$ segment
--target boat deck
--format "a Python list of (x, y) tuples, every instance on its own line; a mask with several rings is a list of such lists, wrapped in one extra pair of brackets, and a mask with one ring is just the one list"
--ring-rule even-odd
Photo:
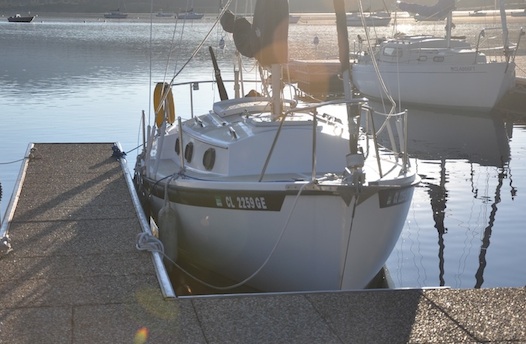
[(9, 234), (12, 251), (0, 250), (0, 267), (2, 274), (0, 281), (0, 343), (266, 343), (340, 343), (363, 342), (386, 343), (427, 342), (526, 342), (525, 309), (526, 288), (469, 289), (465, 290), (443, 289), (368, 290), (364, 291), (188, 297), (175, 297), (163, 283), (162, 273), (155, 264), (155, 255), (135, 249), (136, 235), (142, 231), (141, 214), (135, 210), (134, 197), (129, 188), (129, 173), (112, 155), (112, 143), (61, 144), (35, 144), (24, 166), (16, 191), (8, 209), (9, 229), (4, 223), (0, 235)]

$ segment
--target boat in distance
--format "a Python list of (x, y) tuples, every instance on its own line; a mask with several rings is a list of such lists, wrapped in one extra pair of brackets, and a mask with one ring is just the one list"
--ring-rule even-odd
[(202, 19), (204, 15), (203, 13), (196, 12), (192, 10), (188, 10), (190, 11), (181, 12), (176, 14), (176, 18), (179, 19), (184, 19), (195, 20)]
[(391, 17), (390, 13), (386, 12), (371, 12), (363, 13), (363, 23), (362, 20), (362, 14), (358, 12), (353, 12), (351, 13), (347, 13), (346, 17), (347, 25), (351, 27), (362, 27), (364, 22), (367, 27), (372, 27), (389, 26), (391, 21)]
[(162, 18), (162, 17), (166, 18), (173, 17), (174, 15), (173, 13), (169, 13), (160, 11), (156, 15), (156, 17), (160, 17)]
[(126, 19), (128, 16), (128, 14), (119, 10), (115, 10), (104, 14), (104, 18), (109, 19)]
[(483, 12), (479, 10), (474, 10), (476, 11), (470, 11), (468, 14), (468, 16), (473, 17), (483, 17), (487, 15), (486, 12)]
[(19, 14), (16, 14), (16, 15), (8, 17), (8, 22), (27, 23), (28, 23), (32, 22), (35, 17), (36, 16), (27, 15), (29, 16), (23, 16)]
[[(313, 103), (283, 97), (282, 68), (288, 61), (287, 45), (289, 17), (287, 0), (257, 0), (252, 24), (238, 16), (221, 19), (224, 31), (243, 29), (246, 35), (233, 35), (240, 39), (259, 39), (254, 46), (262, 50), (243, 52), (254, 57), (262, 67), (262, 80), (270, 80), (272, 87), (267, 90), (261, 82), (255, 82), (256, 90), (229, 98), (210, 46), (220, 100), (212, 104), (209, 112), (183, 120), (175, 117), (172, 95), (177, 87), (197, 89), (196, 82), (158, 83), (154, 89), (155, 124), (148, 129), (143, 150), (137, 158), (134, 180), (139, 194), (159, 229), (159, 237), (165, 249), (167, 267), (176, 264), (184, 270), (195, 267), (202, 271), (210, 271), (261, 291), (346, 290), (364, 288), (382, 268), (396, 243), (405, 222), (415, 186), (420, 182), (407, 156), (405, 135), (407, 112), (386, 114), (382, 126), (374, 128), (371, 109), (364, 98), (353, 98), (347, 93), (345, 98)], [(343, 0), (339, 1), (338, 32), (343, 37), (342, 27), (346, 28)], [(342, 58), (344, 82), (350, 86), (348, 59)], [(389, 133), (392, 137), (384, 143), (376, 140), (377, 132)], [(229, 18), (243, 21), (230, 26)], [(235, 41), (237, 47), (246, 47), (242, 41)], [(226, 289), (232, 286), (214, 286), (219, 289)], [(267, 14), (270, 7), (274, 16)]]
[(521, 17), (526, 16), (526, 9), (524, 9), (520, 11), (513, 11), (509, 14), (513, 17)]
[(301, 18), (301, 16), (299, 15), (291, 15), (293, 14), (289, 15), (289, 23), (292, 24), (297, 24)]

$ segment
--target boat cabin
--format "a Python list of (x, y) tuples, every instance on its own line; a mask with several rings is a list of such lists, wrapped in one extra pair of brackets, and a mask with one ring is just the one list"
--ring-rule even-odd
[(444, 62), (464, 64), (468, 63), (486, 63), (486, 56), (470, 47), (469, 43), (462, 39), (451, 39), (448, 45), (446, 38), (439, 38), (428, 36), (418, 36), (405, 39), (395, 39), (382, 42), (376, 57), (378, 61), (390, 63), (440, 63)]

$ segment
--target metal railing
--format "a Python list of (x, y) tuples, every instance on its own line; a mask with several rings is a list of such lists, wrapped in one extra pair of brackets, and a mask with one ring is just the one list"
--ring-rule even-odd
[[(401, 159), (402, 172), (406, 172), (409, 165), (409, 161), (407, 153), (407, 111), (391, 114), (385, 114), (377, 112), (368, 105), (366, 98), (357, 98), (355, 99), (336, 99), (313, 103), (302, 103), (283, 111), (283, 114), (277, 119), (279, 126), (268, 154), (260, 175), (259, 181), (263, 180), (267, 168), (283, 125), (287, 117), (291, 114), (300, 112), (312, 117), (313, 134), (312, 155), (312, 178), (316, 179), (316, 140), (318, 120), (326, 120), (318, 111), (319, 108), (332, 105), (354, 105), (358, 106), (359, 110), (355, 116), (360, 117), (365, 116), (365, 125), (363, 129), (368, 138), (372, 138), (380, 177), (384, 176), (382, 169), (380, 148), (384, 149), (384, 154), (392, 153), (397, 161)], [(190, 100), (191, 118), (195, 118), (193, 111), (194, 107), (194, 98), (193, 93), (199, 90), (199, 84), (212, 84), (216, 82), (212, 80), (201, 80), (197, 81), (191, 81), (172, 84), (172, 87), (179, 86), (189, 86)], [(183, 132), (179, 129), (179, 145), (182, 145), (183, 139)], [(376, 130), (375, 117), (381, 119), (381, 123)], [(387, 136), (385, 140), (379, 141), (379, 136)], [(184, 159), (181, 157), (181, 166), (184, 170)], [(244, 82), (255, 83), (260, 83), (260, 81), (254, 80)], [(369, 148), (366, 147), (365, 157), (369, 154)], [(225, 82), (231, 83), (235, 83), (235, 80), (225, 80)], [(178, 119), (178, 125), (182, 126), (180, 116)], [(349, 134), (351, 137), (351, 128), (349, 128)], [(182, 152), (182, 146), (178, 148)], [(348, 117), (348, 121), (353, 120)]]

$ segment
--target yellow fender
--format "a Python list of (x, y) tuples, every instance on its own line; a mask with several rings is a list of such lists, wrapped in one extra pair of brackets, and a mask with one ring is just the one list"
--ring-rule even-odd
[[(164, 120), (166, 119), (169, 124), (173, 124), (175, 121), (175, 109), (172, 91), (171, 87), (169, 84), (162, 82), (158, 82), (155, 87), (154, 92), (154, 100), (155, 120), (157, 127), (161, 127)], [(166, 91), (168, 93), (165, 95)]]

